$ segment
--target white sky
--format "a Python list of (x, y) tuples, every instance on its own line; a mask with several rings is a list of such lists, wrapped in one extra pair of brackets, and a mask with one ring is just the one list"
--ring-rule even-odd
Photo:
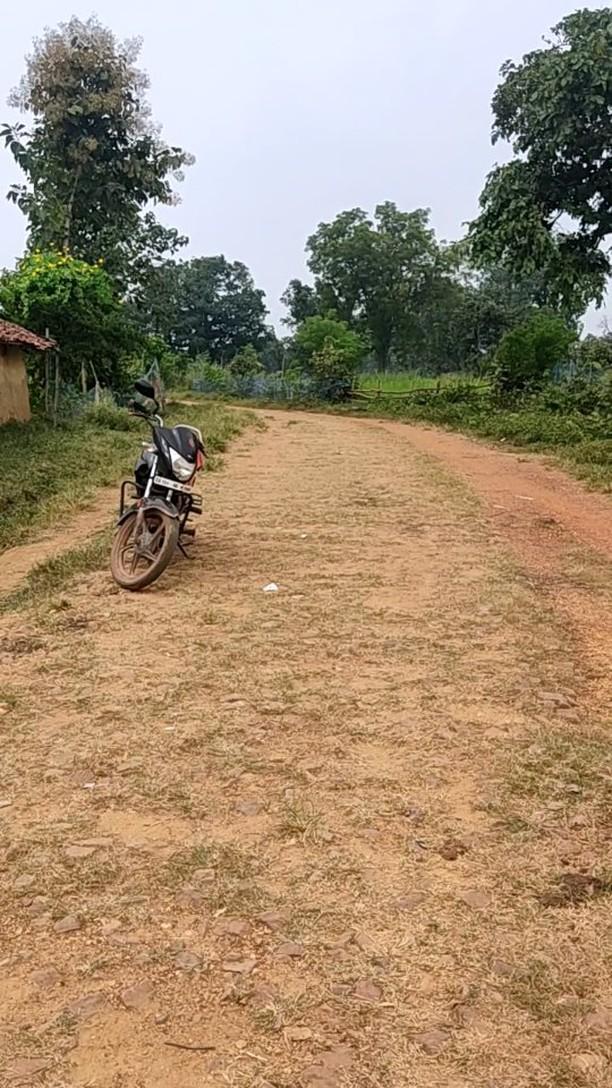
[[(460, 237), (464, 221), (474, 216), (486, 173), (504, 150), (490, 146), (490, 103), (501, 63), (537, 47), (543, 34), (573, 8), (568, 0), (197, 0), (97, 1), (96, 14), (121, 37), (143, 36), (141, 63), (150, 73), (152, 110), (166, 140), (190, 150), (198, 159), (181, 188), (182, 205), (162, 212), (162, 217), (191, 237), (187, 255), (223, 254), (246, 263), (265, 292), (275, 321), (283, 312), (277, 300), (291, 277), (304, 275), (304, 243), (320, 221), (356, 204), (368, 209), (389, 198), (406, 210), (419, 206), (431, 207), (433, 224), (440, 238)], [(23, 71), (23, 60), (36, 33), (75, 14), (86, 19), (92, 7), (77, 0), (7, 0), (1, 15), (0, 121), (19, 116), (3, 104)], [(0, 150), (0, 266), (11, 266), (24, 247), (24, 219), (20, 212), (1, 197), (18, 174), (7, 152)], [(597, 329), (602, 312), (589, 317), (588, 327)]]

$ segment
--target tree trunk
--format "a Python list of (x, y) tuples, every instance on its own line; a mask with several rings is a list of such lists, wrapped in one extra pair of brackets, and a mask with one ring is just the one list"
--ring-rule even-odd
[(60, 360), (59, 353), (56, 351), (55, 358), (55, 381), (54, 392), (53, 415), (53, 426), (57, 427), (59, 408), (60, 380)]
[(81, 165), (76, 167), (75, 175), (66, 210), (66, 214), (64, 223), (63, 242), (63, 248), (64, 252), (69, 253), (72, 228), (72, 224), (74, 204), (77, 187), (81, 176)]

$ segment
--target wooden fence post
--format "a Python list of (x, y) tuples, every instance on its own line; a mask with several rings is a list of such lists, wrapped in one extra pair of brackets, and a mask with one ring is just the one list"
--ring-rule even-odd
[(60, 363), (59, 352), (55, 352), (55, 381), (54, 392), (53, 415), (53, 424), (54, 428), (57, 427), (59, 404), (60, 378)]

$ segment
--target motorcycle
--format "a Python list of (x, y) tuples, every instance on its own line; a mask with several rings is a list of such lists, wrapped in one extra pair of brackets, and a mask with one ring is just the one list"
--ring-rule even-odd
[(125, 480), (121, 483), (119, 516), (111, 551), (111, 573), (117, 584), (126, 590), (137, 591), (151, 584), (165, 571), (177, 548), (189, 559), (185, 544), (193, 542), (196, 530), (187, 524), (189, 517), (202, 514), (202, 497), (192, 489), (196, 475), (205, 465), (205, 449), (201, 433), (197, 428), (186, 425), (165, 428), (153, 386), (147, 379), (137, 379), (134, 389), (144, 401), (131, 400), (129, 406), (130, 413), (148, 422), (152, 430), (152, 442), (143, 442), (143, 452), (136, 465), (133, 480)]

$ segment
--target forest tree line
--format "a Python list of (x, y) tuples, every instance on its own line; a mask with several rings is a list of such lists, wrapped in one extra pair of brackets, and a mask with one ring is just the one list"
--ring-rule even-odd
[[(164, 143), (153, 122), (147, 98), (148, 79), (138, 65), (138, 43), (122, 42), (96, 20), (72, 19), (38, 38), (10, 103), (30, 120), (4, 123), (0, 136), (24, 176), (7, 194), (27, 217), (27, 253), (0, 278), (0, 312), (7, 318), (59, 339), (65, 373), (75, 382), (85, 373), (119, 389), (138, 370), (156, 360), (176, 380), (199, 359), (240, 372), (298, 367), (341, 369), (346, 366), (417, 369), (426, 373), (481, 370), (507, 335), (538, 317), (539, 328), (574, 331), (588, 304), (602, 301), (610, 271), (609, 236), (612, 232), (612, 189), (609, 166), (612, 151), (612, 9), (578, 11), (562, 20), (543, 47), (503, 67), (493, 102), (493, 138), (510, 142), (513, 157), (485, 178), (479, 213), (462, 239), (450, 243), (436, 238), (427, 209), (402, 210), (389, 200), (372, 210), (350, 209), (317, 226), (305, 244), (310, 281), (292, 279), (283, 295), (286, 334), (279, 337), (270, 322), (265, 298), (245, 264), (221, 255), (181, 258), (188, 239), (159, 221), (154, 208), (175, 203), (183, 174), (194, 162), (186, 150)], [(610, 344), (602, 337), (603, 357)]]

